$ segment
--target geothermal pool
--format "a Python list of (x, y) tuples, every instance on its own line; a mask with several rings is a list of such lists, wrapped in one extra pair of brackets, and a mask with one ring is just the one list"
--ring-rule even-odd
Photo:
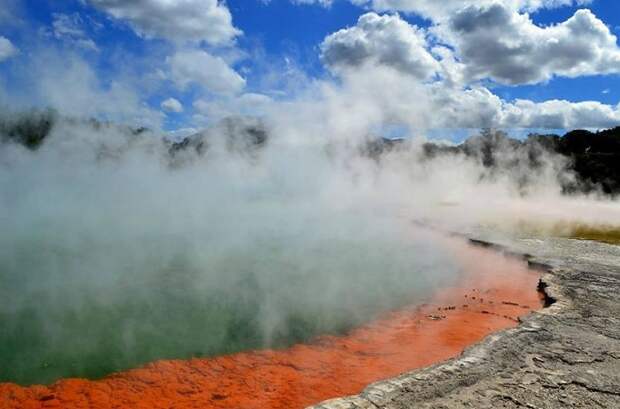
[[(447, 246), (427, 233), (415, 233), (408, 242), (384, 239), (371, 246), (372, 240), (360, 231), (357, 238), (318, 237), (300, 242), (296, 239), (261, 233), (251, 247), (245, 247), (247, 240), (229, 249), (216, 242), (213, 248), (200, 248), (179, 236), (170, 239), (172, 244), (143, 237), (136, 240), (138, 244), (107, 242), (98, 237), (94, 242), (86, 236), (84, 243), (55, 241), (51, 238), (16, 237), (0, 251), (3, 268), (0, 272), (4, 293), (1, 299), (0, 380), (22, 384), (49, 383), (64, 377), (100, 378), (113, 372), (129, 369), (160, 359), (183, 359), (216, 356), (255, 349), (282, 348), (327, 334), (342, 334), (377, 317), (381, 313), (426, 300), (428, 292), (454, 280), (462, 267)], [(412, 227), (403, 223), (403, 229)]]
[(469, 246), (465, 241), (426, 229), (412, 220), (444, 220), (438, 204), (445, 195), (475, 197), (474, 206), (452, 208), (459, 217), (476, 224), (472, 212), (487, 212), (486, 200), (496, 193), (472, 194), (483, 188), (477, 175), (469, 189), (452, 189), (442, 181), (456, 180), (451, 173), (440, 181), (424, 182), (434, 170), (406, 155), (382, 163), (339, 145), (285, 143), (277, 139), (258, 150), (238, 152), (214, 146), (205, 154), (188, 152), (175, 157), (157, 140), (103, 128), (99, 131), (68, 123), (60, 126), (36, 152), (7, 143), (0, 153), (0, 407), (186, 407), (293, 408), (360, 391), (366, 384), (450, 357), (495, 330), (515, 325), (517, 317), (540, 306), (535, 288), (538, 277), (527, 270), (523, 262)]
[[(418, 300), (395, 308), (375, 309), (366, 321), (359, 317), (343, 330), (317, 324), (301, 334), (289, 335), (288, 344), (276, 349), (249, 349), (257, 345), (251, 336), (251, 327), (244, 327), (243, 322), (235, 321), (241, 333), (234, 334), (239, 341), (233, 348), (246, 351), (226, 355), (226, 348), (213, 353), (211, 357), (182, 360), (159, 360), (137, 369), (112, 374), (100, 380), (69, 379), (57, 381), (50, 386), (22, 387), (7, 383), (0, 385), (0, 408), (73, 407), (189, 408), (200, 407), (227, 408), (301, 408), (331, 398), (358, 393), (369, 383), (398, 375), (412, 369), (426, 366), (457, 355), (467, 346), (480, 340), (491, 332), (516, 325), (517, 318), (541, 307), (541, 300), (535, 288), (540, 274), (528, 269), (525, 262), (503, 256), (490, 250), (472, 246), (458, 239), (443, 238), (444, 248), (460, 267), (459, 273), (440, 287), (434, 287), (425, 297), (419, 294), (410, 300)], [(100, 354), (91, 362), (114, 363), (116, 348), (89, 349), (92, 354)], [(201, 328), (199, 317), (187, 324), (197, 326), (191, 345), (199, 343), (194, 339), (209, 329), (216, 331), (219, 327)], [(170, 336), (178, 347), (185, 344), (175, 335), (190, 336), (163, 331), (159, 337)], [(43, 366), (42, 371), (30, 370), (31, 379), (49, 374), (49, 370)], [(117, 327), (112, 325), (101, 330), (113, 335)], [(74, 358), (81, 359), (89, 355), (74, 354)], [(154, 347), (146, 343), (141, 346), (147, 350)], [(63, 356), (70, 356), (74, 351), (68, 349)], [(75, 367), (67, 366), (63, 370), (68, 373)], [(330, 335), (321, 335), (322, 331), (334, 333)], [(149, 340), (158, 342), (160, 338), (154, 337)], [(176, 354), (183, 356), (183, 347)], [(332, 319), (338, 318), (337, 310)]]

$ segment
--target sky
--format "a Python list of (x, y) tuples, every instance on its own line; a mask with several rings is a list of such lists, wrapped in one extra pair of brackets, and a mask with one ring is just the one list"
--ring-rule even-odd
[(620, 2), (611, 0), (281, 0), (0, 0), (0, 105), (5, 111), (51, 107), (68, 116), (91, 117), (170, 131), (202, 129), (230, 115), (268, 116), (315, 111), (324, 106), (352, 121), (367, 116), (375, 126), (394, 125), (448, 138), (463, 135), (465, 130), (491, 127), (518, 131), (613, 127), (620, 123)]

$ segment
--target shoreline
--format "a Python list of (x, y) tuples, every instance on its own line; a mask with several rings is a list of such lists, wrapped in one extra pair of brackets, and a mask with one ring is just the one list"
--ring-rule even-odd
[(521, 254), (534, 267), (546, 271), (540, 282), (540, 288), (545, 294), (545, 303), (548, 307), (524, 317), (519, 326), (490, 335), (481, 342), (470, 347), (454, 359), (370, 385), (360, 394), (323, 402), (307, 409), (334, 409), (465, 408), (542, 408), (557, 409), (569, 407), (582, 408), (620, 408), (620, 302), (616, 299), (620, 288), (620, 247), (596, 242), (570, 239), (503, 239), (492, 236), (482, 236), (477, 244), (514, 254)]
[(48, 387), (38, 386), (23, 387), (12, 384), (0, 384), (0, 408), (88, 408), (121, 407), (150, 408), (165, 407), (186, 408), (204, 405), (215, 408), (302, 408), (331, 398), (359, 393), (370, 383), (394, 377), (417, 368), (424, 368), (457, 356), (466, 348), (479, 342), (490, 334), (516, 326), (522, 316), (543, 306), (535, 289), (541, 275), (528, 269), (525, 263), (471, 243), (463, 256), (470, 268), (484, 258), (492, 268), (483, 268), (462, 278), (457, 287), (444, 288), (437, 292), (427, 304), (409, 307), (389, 313), (343, 336), (324, 336), (308, 344), (300, 344), (284, 350), (263, 350), (205, 359), (156, 361), (141, 368), (114, 374), (97, 381), (74, 379), (60, 380)]

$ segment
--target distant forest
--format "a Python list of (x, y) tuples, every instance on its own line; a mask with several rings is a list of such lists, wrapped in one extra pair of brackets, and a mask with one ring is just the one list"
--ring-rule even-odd
[[(545, 154), (560, 155), (566, 159), (567, 170), (574, 172), (577, 182), (563, 186), (566, 193), (598, 191), (610, 195), (620, 195), (620, 126), (596, 132), (585, 130), (573, 130), (562, 136), (554, 134), (531, 134), (523, 140), (509, 138), (505, 132), (487, 129), (457, 145), (452, 146), (430, 142), (423, 144), (423, 161), (446, 155), (462, 155), (478, 159), (484, 167), (491, 169), (508, 169), (516, 165), (515, 161), (522, 165), (524, 160), (529, 168), (536, 169), (545, 158)], [(0, 141), (18, 143), (35, 150), (42, 145), (60, 117), (53, 110), (47, 110), (0, 117)], [(268, 130), (260, 120), (249, 120), (245, 118), (226, 118), (220, 124), (220, 128), (237, 147), (241, 139), (245, 148), (264, 145), (268, 140)], [(171, 156), (182, 150), (193, 149), (202, 154), (208, 145), (206, 133), (199, 133), (175, 142), (163, 140), (167, 145)], [(362, 153), (371, 157), (377, 158), (387, 153), (401, 148), (403, 141), (378, 138), (373, 138), (362, 149)], [(105, 123), (95, 120), (82, 121), (68, 120), (90, 126), (94, 129), (105, 127), (116, 127), (131, 135), (139, 135), (147, 131), (145, 128), (133, 128)], [(519, 155), (506, 155), (507, 152), (518, 152)]]
[(458, 146), (446, 146), (430, 143), (424, 145), (425, 156), (432, 158), (438, 155), (455, 154), (461, 154), (478, 157), (484, 166), (490, 168), (511, 166), (505, 162), (502, 155), (507, 150), (520, 151), (524, 153), (529, 167), (536, 168), (546, 152), (563, 156), (566, 160), (568, 170), (573, 171), (577, 177), (577, 183), (564, 186), (565, 193), (598, 191), (610, 195), (620, 195), (620, 126), (614, 128), (597, 132), (593, 132), (586, 130), (573, 130), (562, 136), (551, 134), (531, 134), (524, 140), (508, 138), (504, 132), (485, 130), (479, 135), (470, 138)]

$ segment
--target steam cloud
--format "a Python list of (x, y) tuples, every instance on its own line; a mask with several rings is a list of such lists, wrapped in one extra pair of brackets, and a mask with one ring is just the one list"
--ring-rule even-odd
[(524, 220), (548, 232), (559, 223), (617, 223), (616, 203), (588, 197), (562, 197), (559, 180), (569, 178), (563, 160), (543, 152), (537, 169), (521, 166), (520, 153), (508, 148), (498, 158), (514, 165), (506, 171), (489, 172), (477, 159), (460, 156), (422, 159), (422, 138), (375, 158), (364, 150), (374, 117), (372, 110), (364, 117), (348, 115), (336, 107), (343, 102), (336, 97), (326, 104), (301, 101), (278, 109), (284, 114), (266, 118), (268, 140), (264, 143), (246, 143), (243, 118), (206, 131), (202, 144), (175, 151), (154, 134), (131, 132), (123, 127), (60, 119), (39, 149), (31, 150), (10, 141), (0, 146), (0, 282), (1, 360), (0, 379), (22, 382), (48, 382), (61, 376), (98, 376), (155, 359), (219, 354), (250, 348), (285, 345), (325, 333), (341, 332), (384, 311), (423, 299), (429, 290), (459, 276), (460, 263), (439, 238), (412, 223), (419, 220), (450, 230), (464, 230), (482, 225), (513, 231)]

